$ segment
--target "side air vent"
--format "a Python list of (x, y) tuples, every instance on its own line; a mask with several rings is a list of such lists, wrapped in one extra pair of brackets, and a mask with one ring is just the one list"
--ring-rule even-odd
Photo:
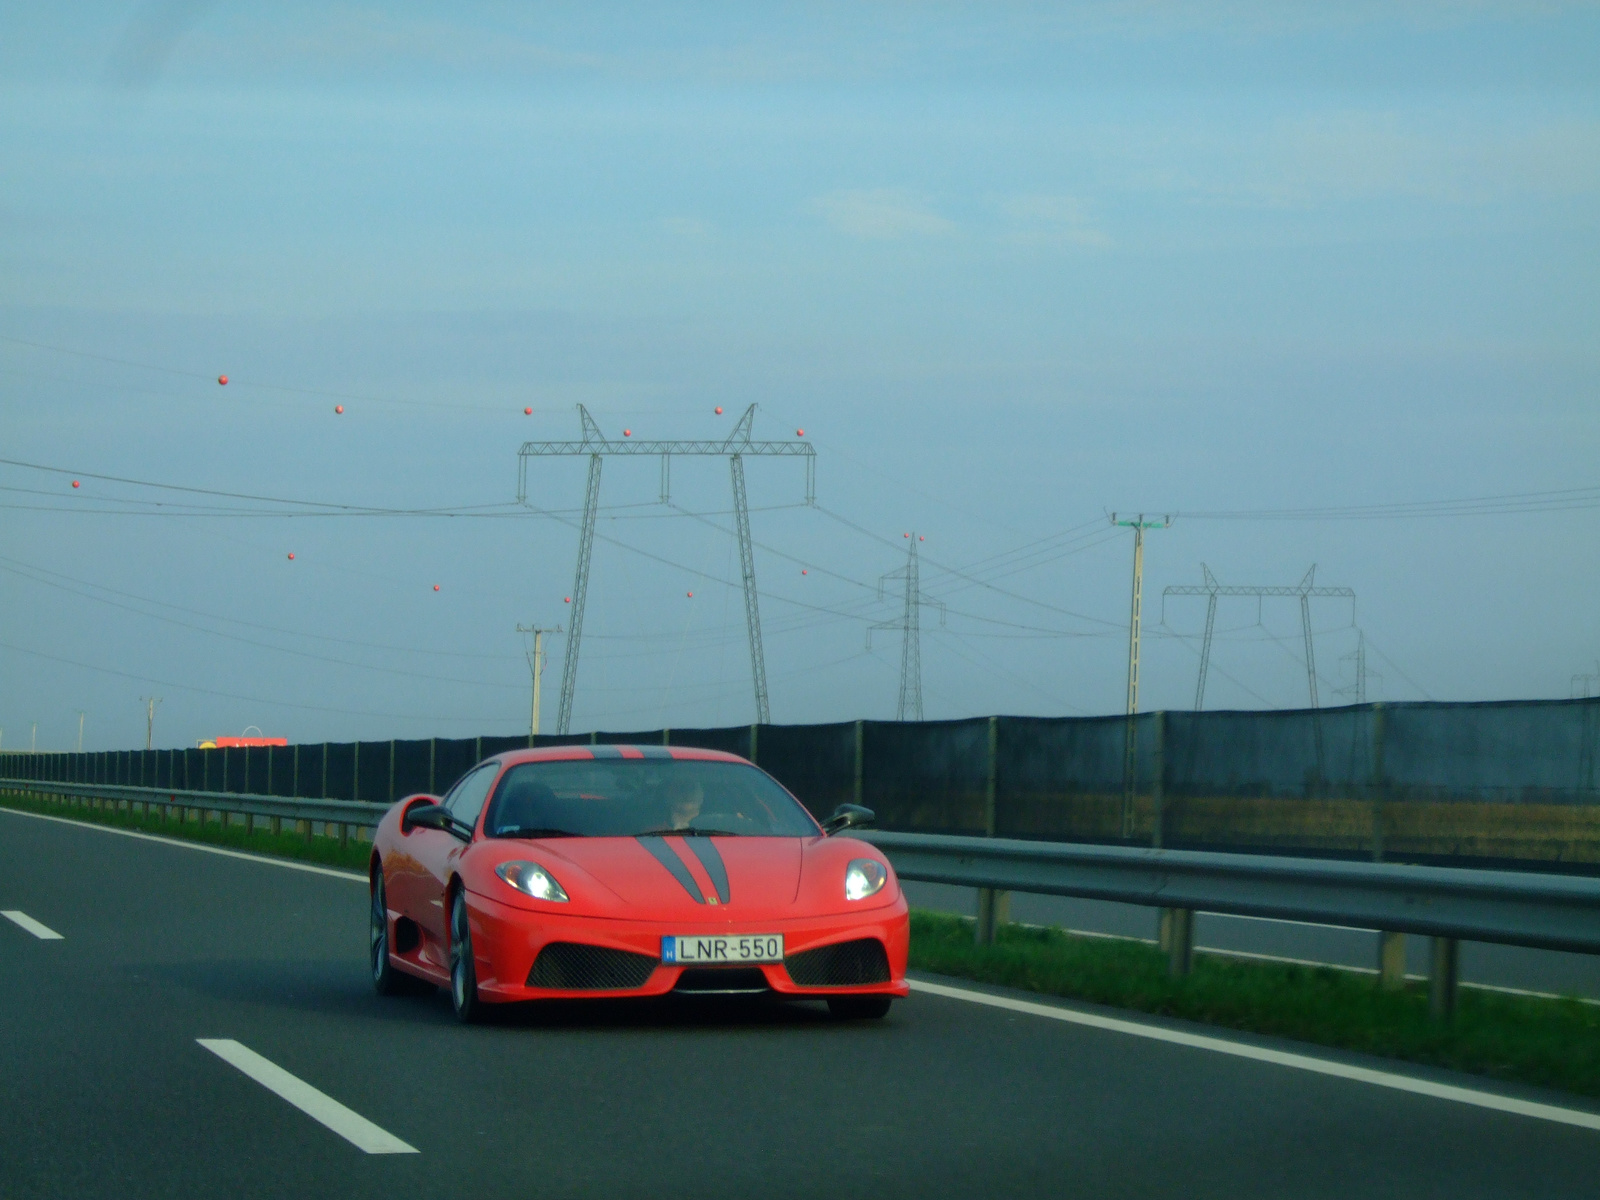
[(834, 944), (790, 955), (784, 961), (793, 983), (803, 987), (844, 986), (883, 983), (890, 981), (889, 965), (883, 944), (878, 939), (868, 938)]
[(643, 987), (659, 962), (652, 956), (592, 945), (556, 942), (546, 945), (535, 960), (526, 981), (529, 987), (575, 990), (622, 990)]

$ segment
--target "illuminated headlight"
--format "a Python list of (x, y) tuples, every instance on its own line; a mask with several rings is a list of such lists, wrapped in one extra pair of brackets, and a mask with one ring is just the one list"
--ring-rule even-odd
[(875, 860), (865, 859), (857, 859), (850, 862), (847, 869), (845, 880), (845, 894), (847, 899), (853, 901), (865, 899), (875, 894), (883, 888), (887, 879), (887, 872), (884, 866)]
[(528, 896), (545, 901), (567, 902), (568, 896), (553, 876), (537, 864), (526, 861), (508, 861), (496, 867), (495, 872), (505, 883)]

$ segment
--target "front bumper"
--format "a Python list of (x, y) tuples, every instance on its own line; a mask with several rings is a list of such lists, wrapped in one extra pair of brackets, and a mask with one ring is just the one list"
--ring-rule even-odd
[[(887, 982), (812, 987), (796, 984), (783, 963), (759, 965), (770, 992), (795, 998), (876, 994), (905, 997), (910, 992), (905, 976), (909, 939), (908, 909), (903, 894), (888, 905), (860, 912), (777, 920), (666, 922), (573, 916), (513, 907), (471, 892), (468, 903), (479, 994), (487, 1002), (509, 1002), (539, 999), (663, 995), (674, 990), (687, 967), (659, 962), (663, 936), (782, 934), (787, 956), (842, 942), (873, 938), (882, 944), (889, 966)], [(565, 989), (528, 986), (527, 980), (539, 952), (549, 943), (576, 943), (649, 956), (658, 962), (641, 987), (621, 989)]]

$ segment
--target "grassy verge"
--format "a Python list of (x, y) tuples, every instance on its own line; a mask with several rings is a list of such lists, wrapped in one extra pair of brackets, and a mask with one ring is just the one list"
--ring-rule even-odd
[(1059, 930), (1003, 925), (994, 946), (975, 946), (971, 920), (916, 910), (912, 915), (910, 966), (930, 972), (1352, 1050), (1600, 1097), (1600, 1008), (1573, 1000), (1550, 1000), (1461, 989), (1456, 1016), (1446, 1023), (1429, 1020), (1425, 985), (1412, 985), (1399, 992), (1380, 991), (1373, 977), (1334, 969), (1196, 955), (1193, 973), (1186, 980), (1167, 977), (1165, 954), (1141, 942), (1073, 936)]
[(365, 872), (372, 846), (353, 837), (343, 847), (337, 838), (293, 832), (270, 833), (265, 818), (257, 818), (255, 833), (247, 834), (243, 823), (221, 824), (213, 812), (211, 820), (201, 822), (192, 808), (187, 821), (163, 820), (153, 812), (149, 817), (126, 809), (98, 809), (85, 802), (58, 802), (0, 792), (0, 806), (165, 836), (356, 870)]

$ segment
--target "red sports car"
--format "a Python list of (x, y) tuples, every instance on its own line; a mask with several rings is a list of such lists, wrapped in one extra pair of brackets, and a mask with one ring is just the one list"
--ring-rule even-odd
[(862, 840), (829, 835), (871, 819), (870, 810), (845, 804), (822, 826), (781, 785), (748, 761), (722, 752), (678, 747), (571, 746), (507, 752), (484, 761), (460, 779), (443, 799), (419, 794), (396, 803), (376, 830), (371, 867), (371, 966), (378, 992), (397, 991), (403, 973), (449, 988), (457, 1017), (472, 1022), (487, 1003), (556, 998), (746, 993), (826, 1000), (836, 1017), (882, 1017), (907, 986), (908, 908), (891, 866), (878, 850)]

